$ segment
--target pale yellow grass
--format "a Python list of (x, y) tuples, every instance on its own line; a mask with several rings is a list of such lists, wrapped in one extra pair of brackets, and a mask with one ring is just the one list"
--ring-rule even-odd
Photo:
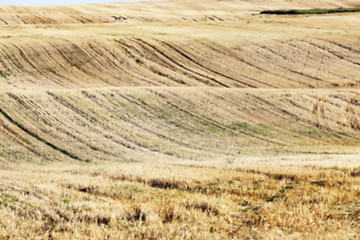
[[(354, 169), (358, 164), (344, 168), (318, 167), (310, 165), (290, 165), (285, 161), (286, 169), (280, 166), (263, 168), (263, 163), (255, 163), (251, 166), (237, 167), (230, 164), (204, 164), (197, 162), (180, 163), (155, 161), (139, 163), (107, 163), (31, 165), (25, 164), (2, 166), (1, 174), (0, 235), (3, 239), (25, 238), (30, 239), (176, 239), (352, 239), (358, 238), (358, 215), (359, 171)], [(298, 163), (307, 162), (307, 156), (296, 158)], [(265, 160), (264, 164), (272, 164), (272, 160)], [(350, 157), (343, 156), (344, 161)]]
[(260, 15), (246, 15), (235, 21), (206, 21), (192, 22), (162, 21), (134, 23), (119, 22), (103, 24), (66, 24), (8, 25), (0, 26), (0, 51), (2, 55), (0, 69), (3, 75), (0, 79), (1, 91), (71, 88), (84, 88), (138, 86), (168, 86), (179, 87), (188, 86), (205, 87), (258, 88), (349, 88), (359, 86), (358, 42), (359, 38), (359, 13), (332, 16), (268, 17)]
[[(172, 1), (111, 4), (34, 7), (0, 7), (0, 239), (332, 239), (359, 239), (359, 203), (360, 87), (360, 17), (358, 13), (317, 16), (263, 16), (258, 13), (264, 9), (356, 7), (359, 1), (328, 0), (324, 1), (243, 1), (227, 0)], [(127, 18), (116, 22), (113, 15)]]
[(283, 153), (304, 154), (322, 154), (324, 160), (328, 154), (355, 154), (359, 153), (359, 141), (358, 131), (360, 127), (358, 104), (360, 93), (354, 90), (284, 90), (205, 88), (134, 87), (128, 88), (83, 89), (75, 90), (21, 91), (0, 94), (1, 150), (0, 160), (5, 162), (24, 161), (60, 161), (73, 159), (81, 161), (115, 160), (126, 161), (136, 161), (164, 159), (184, 161), (189, 160), (208, 160), (233, 162), (244, 159), (244, 156), (271, 156)]
[(337, 7), (354, 7), (359, 6), (358, 1), (350, 0), (336, 0), (318, 1), (314, 0), (306, 1), (298, 0), (294, 1), (280, 0), (243, 1), (229, 0), (222, 1), (214, 0), (200, 0), (195, 2), (188, 0), (169, 0), (165, 1), (158, 1), (127, 3), (92, 4), (82, 5), (46, 6), (37, 7), (5, 6), (0, 6), (0, 24), (54, 24), (63, 23), (70, 24), (75, 23), (79, 24), (96, 23), (107, 23), (116, 22), (112, 16), (122, 17), (121, 22), (131, 23), (132, 22), (148, 22), (161, 21), (165, 22), (174, 21), (184, 21), (189, 22), (235, 20), (241, 19), (245, 15), (256, 14), (265, 9), (275, 9), (279, 8), (283, 9), (296, 8), (313, 8), (320, 7), (324, 8)]

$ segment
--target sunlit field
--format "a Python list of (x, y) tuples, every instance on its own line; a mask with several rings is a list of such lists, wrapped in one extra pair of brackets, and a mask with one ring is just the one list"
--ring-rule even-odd
[[(352, 9), (360, 7), (358, 1), (256, 1), (214, 0), (186, 1), (168, 0), (147, 2), (31, 7), (0, 6), (0, 239), (334, 239), (359, 239), (360, 187), (360, 13), (349, 12), (315, 15), (310, 9)], [(262, 10), (284, 10), (301, 9), (302, 15), (265, 15)]]

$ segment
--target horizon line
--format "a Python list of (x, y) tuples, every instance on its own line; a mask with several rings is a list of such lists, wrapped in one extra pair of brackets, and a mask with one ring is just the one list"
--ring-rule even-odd
[(27, 6), (25, 7), (32, 6), (52, 6), (73, 5), (94, 4), (103, 4), (124, 3), (135, 2), (156, 1), (162, 1), (160, 0), (104, 0), (106, 1), (98, 0), (71, 0), (63, 1), (65, 0), (59, 1), (55, 1), (55, 3), (48, 3), (48, 1), (42, 0), (44, 1), (40, 1), (40, 3), (30, 3), (29, 5), (29, 1), (25, 1), (19, 0), (20, 1), (9, 0), (8, 2), (12, 2), (10, 3), (6, 3), (7, 2), (6, 0), (5, 3), (4, 3), (0, 3), (0, 6)]

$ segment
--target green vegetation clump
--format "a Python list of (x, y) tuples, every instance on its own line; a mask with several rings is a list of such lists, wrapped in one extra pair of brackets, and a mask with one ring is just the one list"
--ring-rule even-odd
[(265, 14), (282, 15), (294, 15), (313, 14), (328, 14), (337, 13), (356, 12), (360, 12), (360, 8), (338, 8), (334, 9), (302, 9), (282, 10), (265, 10), (259, 13), (261, 14)]
[(0, 77), (2, 78), (6, 78), (8, 75), (6, 72), (0, 71)]
[(53, 68), (49, 67), (48, 66), (47, 70), (52, 73), (55, 74), (56, 74), (56, 72)]

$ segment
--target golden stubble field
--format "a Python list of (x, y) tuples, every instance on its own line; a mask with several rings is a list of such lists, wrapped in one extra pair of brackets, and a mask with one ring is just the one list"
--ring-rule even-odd
[[(229, 163), (212, 162), (146, 161), (139, 163), (122, 163), (116, 162), (96, 163), (56, 163), (36, 165), (32, 164), (1, 164), (1, 201), (0, 234), (5, 239), (356, 239), (358, 235), (359, 203), (359, 171), (345, 166), (337, 166), (341, 160), (346, 164), (351, 162), (355, 156), (346, 156), (340, 155), (336, 157), (327, 157), (327, 161), (322, 161), (324, 156), (310, 157), (306, 156), (267, 158), (244, 158), (246, 163), (237, 162)], [(317, 166), (311, 166), (311, 160), (316, 162)]]
[(360, 13), (293, 16), (267, 16), (258, 14), (263, 9), (360, 7), (356, 1), (255, 1), (215, 0), (187, 1), (169, 1), (34, 7), (0, 6), (0, 239), (358, 239), (360, 235), (359, 217), (360, 209), (360, 133)]

